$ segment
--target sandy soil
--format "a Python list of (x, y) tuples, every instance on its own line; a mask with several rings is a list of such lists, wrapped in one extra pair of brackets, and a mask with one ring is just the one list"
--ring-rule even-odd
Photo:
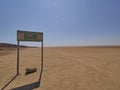
[[(28, 48), (20, 51), (20, 75), (15, 78), (5, 90), (13, 89), (14, 87), (14, 90), (18, 90), (29, 87), (33, 87), (32, 88), (27, 90), (120, 90), (120, 48), (94, 48), (66, 47), (55, 47), (53, 48), (44, 48), (44, 68), (41, 81), (40, 83), (40, 87), (37, 86), (40, 73), (40, 49), (38, 48)], [(11, 53), (9, 54), (0, 56), (0, 89), (9, 81), (15, 76), (16, 72), (16, 57), (17, 59), (16, 51), (11, 51)], [(28, 67), (35, 67), (37, 68), (37, 72), (26, 76), (25, 73), (25, 68), (27, 68)], [(36, 84), (36, 89), (35, 87)], [(28, 89), (23, 89), (26, 90)]]

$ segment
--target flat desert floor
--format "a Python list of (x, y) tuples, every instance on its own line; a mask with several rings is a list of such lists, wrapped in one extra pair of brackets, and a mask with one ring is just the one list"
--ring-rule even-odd
[[(5, 89), (6, 90), (11, 90), (9, 89), (16, 90), (120, 90), (120, 49), (118, 46), (117, 48), (113, 47), (63, 47), (48, 47), (44, 48), (44, 68), (42, 76), (41, 81), (39, 84), (38, 81), (40, 74), (41, 66), (40, 57), (40, 48), (31, 48), (21, 49), (20, 52), (20, 75), (15, 78)], [(16, 50), (10, 51), (7, 53), (7, 51), (0, 49), (0, 55), (1, 53), (0, 60), (0, 89), (2, 89), (16, 74), (16, 65), (17, 57)], [(37, 72), (27, 75), (25, 75), (25, 69), (27, 68), (37, 68)], [(2, 54), (3, 52), (7, 55)]]

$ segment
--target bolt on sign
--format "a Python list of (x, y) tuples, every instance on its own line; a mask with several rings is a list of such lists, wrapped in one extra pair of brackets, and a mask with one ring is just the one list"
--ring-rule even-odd
[(43, 33), (41, 32), (35, 32), (21, 31), (17, 31), (17, 40), (20, 41), (38, 41), (38, 42), (43, 40)]
[(24, 31), (18, 30), (17, 33), (17, 39), (18, 43), (17, 52), (17, 75), (19, 75), (19, 42), (22, 41), (30, 41), (31, 42), (32, 41), (37, 42), (41, 42), (41, 66), (40, 64), (41, 68), (41, 73), (43, 69), (43, 33), (41, 32), (36, 32)]

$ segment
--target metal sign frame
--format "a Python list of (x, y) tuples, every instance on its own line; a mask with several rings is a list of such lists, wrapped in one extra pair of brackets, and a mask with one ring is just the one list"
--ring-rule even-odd
[[(27, 31), (17, 30), (17, 75), (19, 75), (19, 57), (20, 45), (20, 41), (30, 41), (31, 42), (32, 41), (37, 42), (41, 42), (41, 73), (43, 70), (43, 33), (41, 32), (35, 32)], [(19, 37), (19, 34), (23, 34), (22, 35), (22, 38)], [(25, 36), (26, 35), (28, 36)], [(27, 37), (27, 38), (26, 39), (26, 37)], [(20, 36), (21, 36), (21, 35), (20, 35)]]

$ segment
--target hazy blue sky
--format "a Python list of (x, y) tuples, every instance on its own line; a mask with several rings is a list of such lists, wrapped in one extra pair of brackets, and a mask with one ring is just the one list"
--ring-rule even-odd
[[(16, 30), (27, 30), (32, 31), (43, 32), (44, 34), (44, 43), (46, 46), (71, 45), (120, 45), (120, 0), (0, 0), (0, 42), (3, 42), (16, 43)], [(34, 43), (37, 44), (39, 43)]]

